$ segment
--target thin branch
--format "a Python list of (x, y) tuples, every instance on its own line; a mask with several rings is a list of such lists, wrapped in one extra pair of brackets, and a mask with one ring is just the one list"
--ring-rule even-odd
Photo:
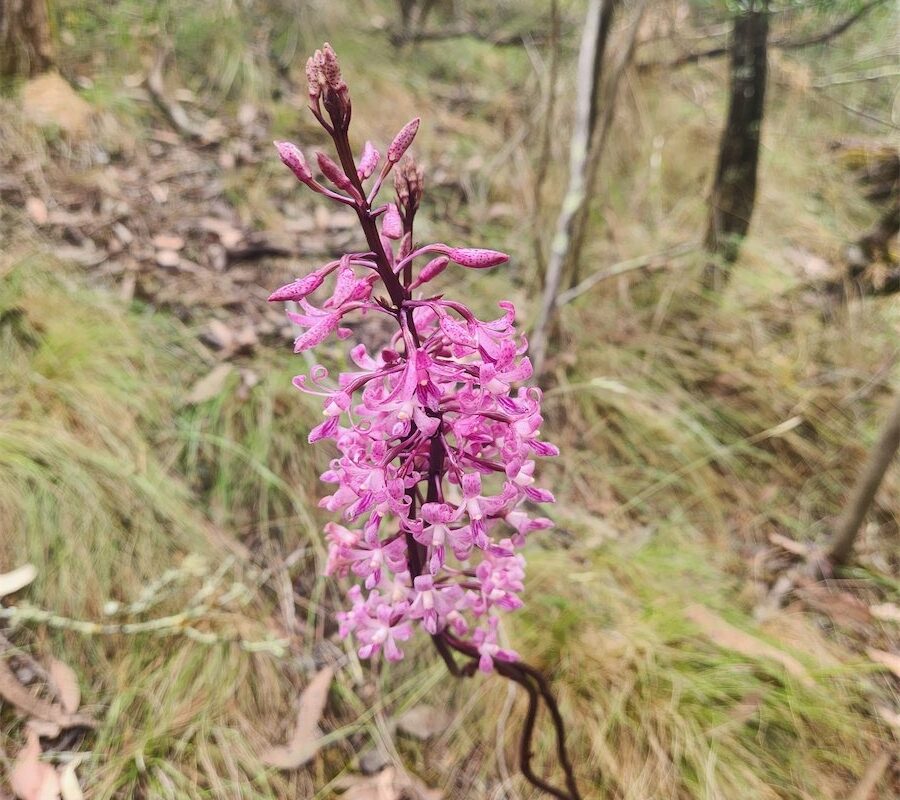
[[(825, 43), (842, 34), (858, 21), (875, 8), (883, 4), (887, 0), (871, 0), (848, 17), (830, 28), (816, 35), (800, 39), (776, 39), (769, 43), (769, 47), (774, 49), (791, 50), (801, 49)], [(648, 71), (661, 68), (670, 69), (675, 69), (700, 62), (726, 56), (729, 51), (728, 47), (717, 46), (700, 51), (683, 54), (667, 61), (648, 61), (639, 63), (637, 68), (641, 71)]]
[(831, 28), (826, 30), (819, 34), (804, 39), (776, 41), (773, 46), (786, 50), (799, 49), (824, 43), (840, 35), (876, 7), (882, 4), (886, 0), (870, 0), (870, 2), (861, 7), (855, 12)]
[(498, 31), (484, 31), (471, 24), (463, 24), (439, 29), (392, 33), (391, 38), (392, 43), (398, 46), (409, 43), (433, 42), (444, 41), (457, 38), (470, 38), (496, 46), (518, 46), (527, 41), (540, 43), (546, 41), (552, 37), (552, 33), (544, 31), (535, 32), (529, 31), (506, 33)]
[(885, 475), (900, 447), (900, 394), (897, 394), (894, 406), (864, 469), (853, 488), (845, 510), (835, 525), (832, 540), (827, 553), (832, 564), (839, 565), (846, 563), (849, 558), (859, 530), (872, 504)]

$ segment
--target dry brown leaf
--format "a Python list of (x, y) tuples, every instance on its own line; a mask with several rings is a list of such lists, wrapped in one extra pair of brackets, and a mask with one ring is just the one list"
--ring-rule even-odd
[(223, 389), (234, 368), (231, 364), (219, 364), (209, 373), (194, 384), (186, 396), (184, 402), (188, 405), (194, 405), (202, 403), (216, 397)]
[(62, 800), (84, 800), (84, 795), (76, 774), (76, 770), (81, 760), (76, 758), (68, 763), (62, 770), (59, 776), (59, 780)]
[(867, 648), (866, 653), (870, 660), (888, 668), (897, 678), (900, 678), (900, 655), (893, 653), (873, 648)]
[(884, 603), (870, 606), (869, 610), (872, 616), (880, 621), (900, 623), (900, 607), (892, 603)]
[(342, 783), (348, 788), (342, 796), (342, 800), (399, 800), (394, 787), (394, 777), (395, 771), (393, 767), (389, 767), (373, 776), (348, 779)]
[(56, 688), (63, 709), (68, 713), (74, 713), (78, 710), (81, 700), (81, 694), (77, 676), (71, 667), (58, 659), (52, 658), (49, 663), (48, 670), (50, 677)]
[(318, 725), (324, 711), (334, 672), (331, 667), (325, 667), (316, 674), (301, 694), (294, 732), (285, 746), (274, 746), (263, 752), (260, 757), (263, 763), (281, 769), (297, 769), (312, 759), (321, 746), (320, 739), (321, 735)]
[(781, 650), (735, 627), (702, 605), (694, 604), (686, 609), (685, 616), (702, 630), (705, 635), (718, 646), (754, 659), (768, 659), (780, 663), (786, 671), (806, 686), (812, 686), (814, 683), (806, 670), (798, 660)]
[(37, 577), (37, 569), (31, 564), (26, 564), (7, 573), (0, 573), (0, 598), (14, 593), (29, 585)]
[(438, 790), (427, 787), (424, 783), (414, 776), (402, 773), (393, 767), (389, 767), (371, 777), (349, 777), (340, 782), (339, 788), (346, 787), (345, 793), (341, 796), (342, 800), (442, 800), (443, 794)]
[(0, 658), (0, 698), (4, 699), (26, 716), (35, 718), (56, 724), (63, 728), (78, 727), (96, 728), (96, 720), (85, 714), (68, 713), (58, 706), (34, 695), (21, 684), (6, 660)]
[(846, 627), (862, 627), (871, 623), (871, 615), (868, 606), (856, 596), (844, 591), (835, 591), (820, 583), (810, 583), (802, 589), (798, 589), (797, 594), (804, 603), (814, 610), (827, 615), (834, 623)]
[(200, 229), (213, 233), (218, 236), (222, 245), (228, 249), (235, 247), (243, 238), (243, 232), (224, 219), (213, 217), (202, 217), (199, 222)]
[(175, 234), (158, 234), (152, 238), (152, 244), (159, 250), (179, 251), (184, 248), (185, 242), (183, 238)]
[(180, 255), (174, 250), (166, 249), (156, 251), (155, 260), (160, 267), (169, 268), (173, 268), (178, 266), (181, 260)]
[(805, 557), (809, 555), (810, 550), (809, 546), (801, 542), (799, 542), (781, 534), (773, 532), (769, 534), (769, 541), (773, 544), (780, 547), (790, 553), (801, 557)]
[(49, 217), (49, 213), (46, 205), (42, 199), (35, 196), (31, 196), (26, 199), (25, 204), (25, 209), (28, 216), (36, 225), (41, 226), (45, 225), (48, 221)]
[(37, 734), (30, 730), (26, 744), (18, 754), (15, 761), (9, 777), (11, 787), (15, 795), (22, 800), (57, 800), (60, 795), (60, 785), (58, 775), (52, 766), (39, 760), (41, 749)]
[(399, 730), (419, 740), (426, 740), (446, 730), (450, 720), (449, 715), (444, 711), (435, 707), (423, 704), (408, 710), (397, 718), (397, 726)]
[(62, 730), (61, 726), (56, 723), (34, 718), (30, 718), (26, 723), (27, 727), (35, 732), (41, 738), (53, 739), (60, 735)]
[(55, 70), (43, 74), (29, 81), (22, 87), (21, 94), (22, 111), (25, 118), (39, 126), (57, 126), (73, 136), (86, 134), (92, 113), (91, 106), (75, 92), (69, 84)]

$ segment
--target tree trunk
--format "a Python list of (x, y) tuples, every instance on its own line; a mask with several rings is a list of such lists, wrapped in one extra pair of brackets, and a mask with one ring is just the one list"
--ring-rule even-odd
[(10, 78), (18, 76), (31, 77), (48, 70), (53, 65), (53, 55), (48, 8), (46, 0), (0, 0), (0, 77)]
[(766, 87), (769, 15), (766, 0), (751, 2), (748, 9), (735, 18), (730, 45), (730, 96), (727, 120), (721, 139), (717, 165), (710, 200), (710, 209), (705, 240), (705, 248), (713, 258), (706, 267), (705, 282), (708, 289), (721, 289), (728, 280), (731, 266), (738, 256), (741, 243), (749, 227), (755, 201), (760, 140)]
[(598, 113), (599, 118), (595, 125), (590, 149), (588, 154), (586, 183), (588, 196), (573, 221), (571, 240), (566, 267), (567, 288), (572, 289), (580, 280), (581, 256), (589, 225), (590, 212), (605, 148), (616, 113), (618, 93), (625, 74), (632, 62), (640, 27), (649, 0), (639, 0), (634, 3), (630, 23), (622, 37), (624, 44), (619, 48), (615, 60), (610, 59), (605, 72), (602, 95), (603, 107)]
[(616, 0), (589, 0), (577, 66), (575, 123), (570, 144), (569, 165), (569, 182), (557, 222), (544, 282), (542, 299), (537, 318), (530, 340), (530, 349), (536, 372), (540, 372), (542, 368), (557, 295), (561, 284), (573, 227), (578, 211), (586, 200), (587, 188), (586, 178), (588, 154), (596, 122), (604, 52), (613, 16)]
[(858, 532), (873, 501), (886, 472), (897, 453), (900, 442), (900, 394), (898, 394), (891, 414), (866, 464), (853, 489), (845, 510), (835, 524), (828, 552), (831, 563), (835, 565), (845, 564), (850, 557)]

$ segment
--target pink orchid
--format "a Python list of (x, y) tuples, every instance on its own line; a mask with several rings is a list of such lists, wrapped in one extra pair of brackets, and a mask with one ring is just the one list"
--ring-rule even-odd
[[(337, 160), (316, 152), (316, 164), (331, 188), (316, 180), (301, 150), (288, 142), (276, 142), (280, 157), (302, 183), (323, 196), (354, 210), (365, 238), (365, 249), (347, 254), (276, 290), (269, 300), (298, 302), (301, 311), (287, 314), (300, 331), (294, 346), (296, 353), (314, 348), (334, 334), (341, 340), (361, 331), (349, 318), (380, 316), (388, 321), (388, 331), (370, 343), (358, 342), (349, 350), (354, 369), (333, 377), (320, 365), (293, 380), (298, 390), (323, 398), (324, 419), (309, 432), (309, 442), (330, 441), (338, 453), (320, 479), (336, 487), (319, 505), (344, 519), (325, 525), (328, 556), (325, 573), (351, 580), (347, 608), (337, 614), (340, 635), (354, 637), (361, 659), (383, 654), (389, 662), (404, 658), (402, 647), (417, 627), (429, 635), (450, 671), (458, 677), (494, 670), (528, 690), (529, 705), (520, 748), (523, 774), (535, 786), (563, 800), (580, 800), (559, 709), (542, 675), (500, 644), (500, 615), (521, 607), (526, 563), (520, 551), (530, 534), (552, 526), (549, 518), (532, 515), (531, 505), (555, 501), (551, 492), (536, 485), (534, 457), (555, 456), (559, 450), (541, 438), (541, 391), (521, 385), (533, 375), (525, 338), (516, 330), (514, 304), (503, 301), (499, 318), (482, 322), (466, 305), (428, 286), (452, 264), (470, 269), (490, 269), (509, 261), (506, 254), (492, 249), (416, 243), (412, 227), (423, 193), (424, 173), (407, 154), (421, 125), (417, 117), (404, 126), (386, 149), (385, 158), (367, 141), (357, 162), (349, 138), (351, 98), (333, 49), (327, 43), (306, 62), (309, 108), (335, 143)], [(567, 786), (565, 793), (535, 776), (530, 765), (535, 716), (539, 699), (550, 709)], [(375, 204), (380, 191), (393, 170), (395, 202)], [(312, 300), (329, 281), (328, 296)], [(461, 668), (453, 653), (467, 660)]]
[[(276, 143), (281, 159), (308, 188), (356, 210), (369, 249), (348, 253), (272, 293), (271, 301), (294, 300), (301, 307), (288, 316), (302, 330), (295, 343), (296, 352), (313, 349), (335, 333), (339, 339), (353, 335), (351, 317), (377, 314), (390, 321), (390, 329), (380, 341), (355, 344), (349, 352), (356, 369), (331, 377), (322, 366), (294, 379), (299, 390), (323, 397), (324, 419), (309, 432), (309, 442), (330, 441), (339, 453), (321, 479), (336, 486), (320, 505), (344, 518), (325, 527), (328, 550), (327, 573), (357, 580), (349, 595), (350, 609), (340, 614), (341, 633), (355, 636), (360, 657), (402, 658), (401, 646), (419, 625), (427, 634), (465, 637), (483, 670), (516, 657), (496, 643), (500, 614), (521, 607), (525, 562), (519, 552), (528, 534), (549, 527), (549, 520), (531, 515), (530, 504), (554, 501), (551, 493), (535, 486), (535, 456), (556, 455), (556, 448), (540, 439), (540, 390), (521, 386), (533, 375), (524, 337), (515, 328), (515, 307), (504, 300), (499, 318), (482, 322), (464, 303), (434, 292), (429, 285), (452, 265), (483, 270), (506, 263), (508, 256), (496, 250), (414, 242), (413, 223), (422, 197), (423, 173), (407, 155), (420, 126), (418, 118), (405, 125), (386, 149), (384, 160), (372, 142), (366, 142), (357, 162), (349, 142), (350, 98), (333, 50), (325, 46), (308, 63), (310, 108), (336, 142), (337, 159), (316, 152), (316, 162), (330, 189), (315, 179), (300, 149), (287, 142)], [(393, 169), (396, 199), (376, 206), (376, 196)]]

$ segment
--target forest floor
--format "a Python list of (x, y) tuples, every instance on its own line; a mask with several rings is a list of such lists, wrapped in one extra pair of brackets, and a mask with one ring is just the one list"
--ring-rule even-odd
[[(353, 218), (316, 205), (275, 158), (272, 138), (323, 144), (303, 110), (302, 61), (321, 38), (335, 43), (353, 94), (356, 135), (383, 143), (413, 115), (424, 118), (417, 146), (429, 171), (421, 236), (512, 252), (509, 271), (464, 278), (454, 290), (486, 313), (508, 297), (527, 315), (534, 305), (536, 231), (549, 231), (565, 180), (566, 136), (551, 136), (545, 198), (533, 200), (544, 114), (534, 48), (495, 48), (469, 38), (392, 50), (381, 26), (394, 7), (370, 2), (357, 20), (338, 7), (282, 25), (217, 0), (213, 10), (176, 4), (59, 2), (61, 70), (78, 95), (51, 80), (0, 100), (0, 574), (33, 563), (36, 578), (2, 600), (0, 669), (0, 799), (30, 731), (41, 731), (46, 763), (71, 764), (90, 798), (413, 798), (538, 797), (516, 774), (517, 726), (524, 700), (489, 676), (456, 683), (423, 641), (401, 665), (363, 663), (335, 633), (338, 587), (324, 579), (318, 477), (330, 454), (305, 442), (320, 411), (289, 382), (310, 363), (291, 353), (292, 330), (266, 296), (354, 239)], [(887, 18), (875, 16), (829, 49), (773, 57), (757, 213), (728, 290), (714, 301), (698, 292), (699, 240), (726, 92), (722, 64), (630, 76), (606, 154), (582, 273), (657, 252), (652, 267), (603, 282), (565, 307), (559, 348), (550, 360), (545, 431), (564, 453), (541, 467), (557, 495), (556, 528), (530, 543), (526, 608), (510, 617), (505, 635), (550, 678), (559, 697), (585, 798), (752, 800), (887, 797), (900, 783), (897, 743), (900, 732), (900, 472), (889, 473), (848, 568), (830, 579), (800, 582), (780, 606), (765, 602), (780, 573), (823, 543), (897, 390), (900, 308), (888, 297), (837, 304), (808, 286), (841, 275), (844, 248), (880, 216), (833, 143), (886, 142), (888, 136), (843, 106), (879, 106), (879, 88), (864, 84), (827, 97), (815, 80), (848, 64), (875, 64)], [(278, 770), (260, 756), (292, 736), (300, 695), (313, 677), (333, 668), (314, 758), (301, 769)], [(79, 707), (97, 726), (61, 724), (14, 699), (17, 685), (33, 697), (55, 677), (60, 706)], [(541, 773), (555, 776), (551, 731), (541, 728), (537, 759)], [(572, 93), (565, 89), (549, 129), (567, 131)], [(345, 355), (338, 342), (323, 357), (338, 365)], [(273, 68), (271, 50), (290, 67)]]

